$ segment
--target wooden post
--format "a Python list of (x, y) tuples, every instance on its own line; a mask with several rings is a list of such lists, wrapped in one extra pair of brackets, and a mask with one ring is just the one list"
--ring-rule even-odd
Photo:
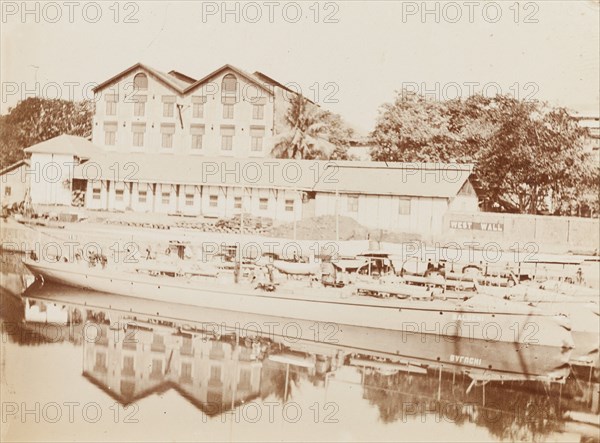
[(336, 183), (335, 203), (335, 212), (336, 232), (336, 242), (339, 242), (339, 195), (338, 186)]
[(239, 277), (243, 277), (243, 268), (242, 245), (242, 240), (244, 232), (244, 206), (245, 188), (246, 187), (242, 186), (241, 191), (242, 191), (241, 204), (240, 228), (240, 235), (238, 245), (237, 252), (239, 263)]
[(442, 374), (442, 366), (441, 364), (439, 368), (438, 385), (438, 389), (437, 400), (440, 401), (441, 399), (441, 392)]
[(286, 365), (286, 374), (284, 392), (284, 404), (287, 402), (288, 392), (289, 372), (289, 368), (290, 364), (288, 362)]

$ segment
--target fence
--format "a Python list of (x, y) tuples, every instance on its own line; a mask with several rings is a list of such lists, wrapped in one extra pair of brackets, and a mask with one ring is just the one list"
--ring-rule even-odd
[(444, 215), (443, 233), (437, 241), (477, 242), (481, 243), (490, 242), (496, 242), (505, 249), (522, 249), (533, 243), (538, 247), (540, 252), (559, 253), (598, 253), (600, 246), (600, 220), (596, 218), (563, 217), (481, 212), (482, 213), (460, 213), (450, 212)]

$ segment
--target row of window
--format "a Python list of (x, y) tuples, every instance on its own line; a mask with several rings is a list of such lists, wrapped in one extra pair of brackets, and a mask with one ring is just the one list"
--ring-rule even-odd
[[(251, 127), (250, 132), (250, 150), (253, 152), (261, 152), (263, 148), (264, 133), (265, 131), (264, 127)], [(221, 126), (221, 150), (225, 151), (229, 151), (233, 150), (233, 140), (235, 133), (235, 127), (231, 126)], [(201, 150), (203, 146), (204, 125), (191, 125), (191, 150)], [(163, 124), (161, 127), (161, 147), (167, 149), (173, 148), (173, 135), (175, 131), (175, 126)], [(144, 138), (146, 129), (145, 124), (132, 123), (133, 138), (132, 142), (134, 147), (144, 147)], [(110, 146), (116, 146), (117, 123), (105, 123), (104, 127), (105, 135), (105, 145)]]
[[(411, 211), (411, 201), (407, 198), (399, 198), (399, 215), (410, 215)], [(359, 196), (347, 196), (347, 212), (358, 212), (358, 208)], [(185, 206), (193, 206), (195, 201), (195, 194), (191, 193), (185, 193)], [(161, 201), (163, 205), (170, 205), (171, 201), (171, 192), (162, 192), (161, 197)], [(269, 198), (259, 198), (259, 210), (269, 210)], [(147, 191), (143, 190), (138, 190), (138, 203), (147, 203)], [(285, 212), (293, 212), (294, 208), (294, 200), (290, 199), (285, 199)], [(121, 187), (115, 190), (115, 201), (123, 201), (124, 195), (124, 191)], [(218, 195), (209, 195), (209, 207), (218, 207)], [(242, 209), (242, 197), (234, 197), (234, 209)], [(93, 188), (93, 199), (99, 200), (101, 195), (101, 188)]]
[[(192, 364), (188, 362), (181, 362), (180, 377), (182, 381), (191, 383), (193, 377), (192, 370)], [(238, 388), (243, 388), (247, 389), (251, 384), (251, 374), (250, 369), (242, 368), (239, 375)], [(134, 356), (124, 356), (123, 361), (122, 374), (127, 375), (135, 375)], [(221, 381), (221, 366), (217, 365), (210, 365), (210, 376), (209, 380), (214, 381)], [(163, 373), (163, 361), (160, 359), (152, 359), (151, 374), (159, 375)], [(101, 368), (106, 368), (106, 358), (104, 353), (96, 353), (96, 367)]]
[[(144, 117), (145, 115), (146, 104), (145, 95), (140, 97), (136, 97), (136, 101), (134, 102), (133, 115), (136, 117)], [(264, 120), (264, 104), (252, 104), (252, 118), (255, 120)], [(204, 118), (204, 102), (196, 102), (192, 104), (192, 118)], [(222, 105), (222, 115), (223, 119), (234, 119), (234, 103), (226, 103)], [(174, 117), (174, 111), (175, 101), (163, 101), (163, 117)], [(116, 99), (111, 99), (106, 101), (106, 116), (116, 116), (117, 112), (117, 103)]]
[[(168, 191), (161, 193), (161, 201), (162, 205), (170, 205), (171, 203), (172, 193)], [(195, 202), (195, 194), (191, 193), (185, 193), (185, 206), (193, 206)], [(124, 201), (124, 188), (115, 188), (115, 201), (120, 202)], [(259, 210), (269, 210), (269, 198), (259, 198)], [(138, 203), (147, 203), (147, 190), (138, 190)], [(217, 208), (219, 199), (218, 195), (209, 195), (209, 207)], [(286, 212), (293, 212), (294, 208), (294, 199), (286, 199), (284, 207)], [(237, 195), (234, 199), (234, 209), (242, 210), (242, 197)], [(95, 200), (101, 200), (101, 188), (97, 187), (93, 188), (92, 198)]]

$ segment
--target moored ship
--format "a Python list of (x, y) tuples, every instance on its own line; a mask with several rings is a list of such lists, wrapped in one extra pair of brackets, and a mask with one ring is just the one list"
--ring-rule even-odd
[(396, 353), (408, 356), (415, 354), (411, 349), (420, 348), (417, 353), (425, 359), (450, 366), (461, 365), (478, 372), (492, 371), (503, 375), (504, 379), (560, 379), (568, 374), (568, 364), (573, 342), (567, 318), (546, 313), (535, 308), (485, 296), (477, 296), (465, 301), (430, 299), (371, 298), (355, 294), (351, 285), (341, 288), (296, 287), (283, 285), (273, 292), (257, 289), (247, 283), (234, 283), (230, 275), (209, 277), (200, 273), (194, 277), (174, 277), (113, 269), (72, 262), (36, 262), (28, 260), (24, 263), (34, 273), (44, 279), (69, 286), (125, 296), (221, 310), (245, 312), (259, 315), (278, 316), (312, 322), (337, 323), (342, 331), (347, 327), (362, 327), (388, 331), (403, 337)]

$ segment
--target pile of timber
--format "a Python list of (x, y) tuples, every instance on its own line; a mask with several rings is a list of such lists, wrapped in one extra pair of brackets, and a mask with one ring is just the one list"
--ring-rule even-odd
[[(167, 229), (175, 228), (199, 230), (203, 232), (220, 233), (240, 233), (241, 221), (241, 217), (237, 216), (230, 219), (221, 219), (213, 221), (179, 221), (171, 224), (121, 220), (104, 220), (107, 224), (131, 227), (136, 228)], [(244, 234), (263, 235), (270, 233), (272, 225), (272, 220), (246, 215), (244, 217)]]

